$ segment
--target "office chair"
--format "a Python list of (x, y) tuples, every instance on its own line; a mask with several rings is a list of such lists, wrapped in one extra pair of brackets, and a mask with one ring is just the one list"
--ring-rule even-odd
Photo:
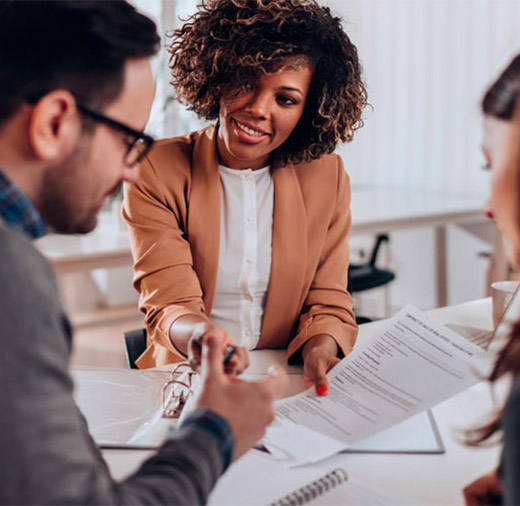
[(128, 365), (132, 369), (138, 369), (135, 362), (146, 349), (147, 345), (147, 334), (145, 328), (138, 329), (124, 332), (125, 353)]
[[(351, 294), (362, 292), (371, 289), (383, 286), (388, 284), (395, 279), (395, 273), (388, 269), (381, 269), (376, 267), (377, 257), (382, 243), (390, 241), (388, 234), (378, 234), (369, 261), (365, 264), (350, 264), (348, 272), (348, 289)], [(356, 318), (358, 324), (366, 323), (372, 320), (368, 318), (360, 316)], [(388, 299), (385, 302), (385, 311), (388, 317), (389, 309)]]

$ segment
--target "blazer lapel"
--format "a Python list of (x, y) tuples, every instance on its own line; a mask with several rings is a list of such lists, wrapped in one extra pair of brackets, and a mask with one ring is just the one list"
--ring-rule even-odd
[(269, 348), (275, 346), (275, 342), (279, 342), (279, 335), (290, 335), (299, 315), (306, 263), (307, 227), (306, 210), (298, 179), (293, 165), (289, 164), (283, 167), (273, 169), (274, 198), (274, 207), (271, 272), (260, 340), (257, 348)]
[(190, 193), (188, 197), (188, 236), (193, 258), (193, 264), (201, 285), (206, 315), (210, 314), (214, 298), (218, 269), (220, 241), (220, 225), (221, 195), (217, 153), (216, 148), (216, 128), (211, 127), (201, 132), (195, 140), (191, 163), (192, 177)]

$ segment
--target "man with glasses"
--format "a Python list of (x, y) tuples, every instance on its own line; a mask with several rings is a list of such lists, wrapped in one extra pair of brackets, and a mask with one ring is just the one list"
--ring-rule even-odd
[(0, 504), (152, 504), (203, 503), (221, 472), (260, 438), (273, 416), (273, 399), (285, 382), (282, 374), (276, 373), (263, 382), (251, 383), (227, 379), (222, 368), (223, 344), (214, 336), (203, 340), (203, 387), (195, 410), (141, 469), (121, 483), (114, 482), (72, 398), (73, 385), (67, 370), (72, 338), (70, 326), (61, 306), (50, 266), (30, 243), (49, 229), (64, 233), (84, 233), (92, 230), (106, 197), (115, 192), (123, 181), (132, 182), (138, 177), (138, 164), (152, 147), (153, 139), (142, 131), (147, 121), (153, 96), (153, 83), (149, 62), (159, 43), (154, 24), (124, 1), (32, 1), (5, 0), (0, 3), (0, 287), (0, 333), (2, 344), (0, 355)]
[(141, 131), (136, 130), (99, 112), (76, 100), (76, 106), (79, 111), (95, 120), (103, 123), (125, 134), (128, 138), (128, 148), (124, 158), (124, 163), (129, 166), (134, 166), (140, 163), (146, 156), (151, 149), (154, 143), (153, 137)]
[[(107, 116), (101, 112), (88, 106), (75, 97), (75, 104), (78, 111), (95, 121), (103, 123), (120, 132), (127, 137), (127, 150), (123, 161), (128, 166), (136, 166), (145, 158), (153, 146), (155, 141), (153, 137), (142, 131), (138, 130)], [(34, 106), (43, 97), (39, 96), (37, 97), (28, 97), (27, 101)]]

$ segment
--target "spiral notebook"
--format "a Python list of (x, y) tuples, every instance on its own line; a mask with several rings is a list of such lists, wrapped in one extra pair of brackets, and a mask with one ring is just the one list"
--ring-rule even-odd
[(380, 489), (365, 486), (349, 479), (345, 469), (338, 468), (313, 481), (306, 485), (301, 487), (272, 503), (271, 506), (295, 506), (309, 504), (317, 506), (346, 505), (366, 506), (395, 504), (404, 505), (410, 505), (416, 503), (407, 498), (396, 496)]

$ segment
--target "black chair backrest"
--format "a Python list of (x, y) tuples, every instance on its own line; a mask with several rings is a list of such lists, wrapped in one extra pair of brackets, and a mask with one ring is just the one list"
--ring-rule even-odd
[(125, 332), (124, 334), (125, 352), (127, 360), (128, 366), (132, 369), (138, 369), (135, 363), (136, 361), (146, 349), (147, 345), (147, 334), (145, 328), (143, 328)]
[(378, 234), (376, 238), (376, 242), (374, 248), (373, 248), (371, 257), (369, 263), (367, 264), (373, 267), (374, 267), (376, 263), (378, 254), (380, 247), (383, 242), (388, 242), (390, 237), (386, 234)]
[(370, 289), (386, 285), (395, 279), (395, 273), (388, 269), (376, 268), (377, 259), (382, 242), (388, 242), (389, 238), (388, 234), (378, 234), (373, 248), (371, 254), (369, 261), (363, 264), (350, 264), (348, 271), (348, 289), (350, 293), (361, 292)]

